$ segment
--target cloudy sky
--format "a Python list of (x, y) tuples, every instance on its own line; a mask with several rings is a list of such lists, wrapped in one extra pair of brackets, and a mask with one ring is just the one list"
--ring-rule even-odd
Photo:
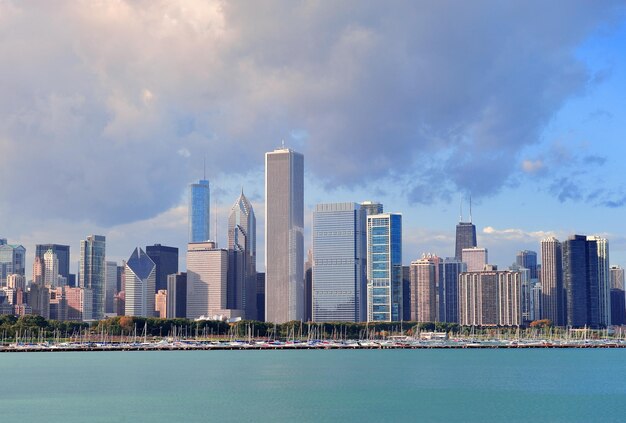
[(91, 233), (107, 235), (107, 259), (126, 260), (136, 245), (159, 243), (185, 248), (187, 237), (186, 185), (202, 176), (204, 157), (217, 213), (217, 240), (225, 240), (226, 215), (242, 186), (256, 209), (259, 226), (259, 262), (263, 263), (263, 153), (279, 146), (281, 142), (305, 154), (307, 223), (317, 202), (380, 200), (387, 210), (404, 213), (404, 262), (429, 251), (444, 256), (453, 255), (454, 227), (459, 218), (459, 196), (472, 194), (479, 244), (490, 249), (490, 263), (509, 265), (518, 249), (538, 249), (538, 241), (549, 233), (564, 238), (573, 233), (601, 234), (610, 238), (612, 263), (626, 265), (626, 177), (623, 164), (626, 151), (626, 8), (622, 1), (555, 2), (529, 1), (426, 2), (298, 1), (219, 2), (203, 1), (80, 1), (30, 2), (3, 0), (0, 9), (0, 235), (29, 249), (27, 268), (32, 265), (35, 243), (71, 244), (75, 263), (80, 239)]

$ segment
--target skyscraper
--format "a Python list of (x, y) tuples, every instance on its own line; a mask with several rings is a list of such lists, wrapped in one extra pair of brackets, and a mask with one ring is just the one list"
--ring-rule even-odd
[(394, 213), (379, 214), (367, 216), (367, 298), (368, 322), (399, 321), (403, 314), (402, 283), (402, 215)]
[(439, 265), (439, 320), (443, 322), (455, 323), (459, 323), (458, 294), (458, 280), (459, 274), (467, 271), (467, 265), (453, 257), (442, 259)]
[(187, 318), (194, 319), (202, 316), (209, 317), (220, 315), (231, 314), (227, 309), (227, 288), (228, 250), (218, 248), (216, 242), (205, 242), (188, 244), (187, 259)]
[(476, 272), (467, 272), (459, 274), (459, 314), (460, 324), (466, 326), (518, 326), (522, 325), (521, 308), (521, 276), (519, 272), (499, 271), (493, 266), (486, 266), (485, 270)]
[(134, 251), (129, 259), (126, 263), (125, 276), (125, 316), (155, 317), (155, 296), (156, 266), (150, 258), (142, 249), (138, 247)]
[(538, 279), (537, 266), (537, 253), (534, 251), (526, 250), (522, 250), (517, 253), (516, 258), (516, 263), (519, 267), (529, 269), (530, 273), (530, 279)]
[(312, 305), (313, 313), (313, 321), (318, 322), (343, 321), (354, 322), (366, 320), (366, 311), (360, 307), (362, 297), (366, 295), (366, 276), (363, 261), (366, 251), (366, 247), (363, 243), (363, 234), (366, 229), (363, 212), (360, 205), (355, 203), (333, 203), (329, 204), (317, 204), (313, 215), (313, 301)]
[(611, 298), (610, 289), (611, 289), (610, 280), (609, 249), (609, 243), (607, 239), (599, 236), (588, 236), (587, 241), (596, 241), (597, 251), (598, 287), (598, 302), (599, 324), (604, 327), (611, 325), (611, 309), (610, 302)]
[(282, 323), (294, 320), (302, 320), (304, 316), (304, 193), (304, 159), (302, 154), (283, 148), (265, 154), (265, 262), (266, 284), (265, 297), (266, 322)]
[(488, 262), (488, 252), (486, 248), (474, 247), (469, 248), (464, 248), (462, 251), (462, 261), (467, 264), (467, 271), (470, 272), (482, 271), (484, 267)]
[(574, 235), (563, 243), (563, 278), (566, 295), (566, 309), (567, 325), (574, 327), (581, 327), (585, 326), (600, 327), (598, 260), (598, 249), (596, 240), (588, 240), (584, 235)]
[(229, 264), (227, 298), (228, 309), (244, 310), (245, 319), (255, 320), (257, 315), (256, 304), (256, 220), (253, 207), (245, 196), (243, 190), (231, 209), (228, 224), (228, 244)]
[(437, 319), (436, 288), (437, 284), (436, 277), (439, 262), (424, 256), (422, 259), (411, 262), (410, 270), (411, 290), (411, 320), (419, 322), (435, 322)]
[(207, 242), (210, 238), (210, 190), (209, 181), (204, 179), (196, 183), (190, 185), (190, 191), (188, 215), (189, 233), (189, 243)]
[(462, 250), (468, 248), (477, 247), (476, 227), (472, 222), (471, 199), (470, 197), (470, 205), (469, 222), (463, 222), (462, 203), (461, 201), (461, 209), (459, 218), (459, 222), (456, 227), (456, 233), (455, 256), (456, 260), (462, 260)]
[(167, 310), (166, 312), (167, 318), (186, 318), (187, 290), (187, 273), (183, 272), (175, 274), (168, 275), (167, 292)]
[(4, 238), (2, 243), (0, 243), (0, 286), (6, 286), (6, 279), (8, 275), (13, 274), (25, 275), (25, 257), (26, 251), (24, 247), (20, 245), (16, 245), (8, 244)]
[(178, 255), (179, 253), (178, 248), (174, 247), (164, 246), (160, 244), (154, 244), (154, 245), (146, 247), (146, 253), (154, 263), (156, 267), (156, 283), (155, 287), (156, 291), (167, 289), (167, 279), (168, 275), (178, 273)]
[(563, 281), (562, 246), (560, 242), (554, 237), (550, 237), (541, 241), (541, 255), (542, 259), (541, 270), (541, 296), (542, 300), (541, 309), (541, 318), (550, 320), (555, 326), (564, 326), (566, 322), (565, 314), (566, 310), (565, 293)]
[(44, 255), (44, 267), (43, 265), (44, 273), (44, 285), (50, 288), (56, 288), (59, 283), (59, 261), (56, 255), (51, 248)]
[(83, 315), (84, 320), (94, 319), (97, 320), (104, 318), (105, 282), (105, 260), (106, 240), (105, 236), (95, 235), (89, 235), (87, 239), (81, 241), (81, 249), (79, 265), (79, 287), (90, 289), (92, 294), (93, 304), (91, 310), (92, 316)]
[[(70, 246), (65, 245), (53, 244), (36, 244), (35, 258), (39, 257), (43, 261), (45, 253), (50, 250), (55, 254), (58, 260), (58, 274), (66, 279), (68, 284), (70, 277)], [(43, 278), (45, 278), (45, 274), (42, 274)]]

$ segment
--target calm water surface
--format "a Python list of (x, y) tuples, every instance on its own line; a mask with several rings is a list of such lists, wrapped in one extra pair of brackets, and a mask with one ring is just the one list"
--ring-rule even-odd
[(0, 422), (198, 422), (219, 421), (376, 422), (381, 421), (470, 422), (535, 421), (556, 422), (626, 422), (626, 350), (591, 350), (400, 350), (316, 351), (223, 351), (19, 353), (0, 354)]

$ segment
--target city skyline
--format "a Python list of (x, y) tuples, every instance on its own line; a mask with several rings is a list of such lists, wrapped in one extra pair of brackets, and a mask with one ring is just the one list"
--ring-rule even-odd
[[(522, 3), (500, 6), (457, 4), (453, 15), (447, 5), (404, 5), (383, 9), (375, 4), (332, 7), (333, 21), (327, 19), (331, 4), (307, 8), (276, 4), (264, 10), (209, 2), (187, 2), (186, 7), (124, 3), (87, 5), (81, 8), (62, 2), (54, 6), (6, 2), (0, 8), (7, 41), (0, 52), (14, 65), (3, 70), (3, 79), (11, 88), (0, 102), (0, 176), (2, 180), (0, 214), (2, 236), (33, 251), (37, 243), (53, 242), (71, 246), (72, 274), (78, 260), (78, 241), (87, 233), (107, 234), (109, 259), (122, 262), (136, 245), (169, 244), (181, 249), (180, 264), (185, 263), (187, 185), (203, 177), (205, 160), (220, 229), (217, 242), (225, 246), (227, 208), (242, 185), (258, 216), (259, 271), (263, 261), (263, 153), (284, 143), (307, 156), (305, 215), (307, 223), (316, 204), (371, 198), (405, 214), (405, 266), (426, 251), (449, 257), (458, 211), (458, 192), (472, 197), (478, 244), (490, 250), (492, 261), (501, 266), (511, 264), (518, 249), (535, 250), (548, 231), (561, 240), (574, 233), (596, 234), (611, 240), (613, 263), (626, 263), (626, 224), (622, 218), (626, 188), (621, 173), (625, 117), (626, 58), (621, 52), (626, 40), (624, 7), (609, 1), (602, 8), (583, 3), (571, 4), (566, 14), (559, 5)], [(323, 35), (311, 46), (308, 31)], [(156, 49), (165, 38), (176, 48)], [(310, 247), (310, 229), (305, 230), (305, 249)], [(256, 26), (259, 17), (276, 25)], [(151, 229), (156, 225), (164, 230), (157, 235)]]

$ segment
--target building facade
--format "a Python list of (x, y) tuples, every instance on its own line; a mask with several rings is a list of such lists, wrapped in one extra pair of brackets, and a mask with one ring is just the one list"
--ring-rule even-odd
[(541, 318), (550, 320), (556, 326), (564, 326), (566, 323), (565, 311), (566, 313), (565, 289), (563, 282), (562, 244), (555, 237), (550, 237), (541, 241), (541, 255), (542, 259), (541, 270), (542, 301), (541, 308)]
[(442, 259), (439, 265), (439, 283), (438, 287), (439, 291), (439, 320), (442, 322), (455, 323), (459, 323), (458, 292), (458, 280), (459, 274), (467, 271), (467, 265), (454, 257)]
[(598, 254), (597, 242), (582, 235), (573, 235), (563, 243), (563, 278), (566, 295), (566, 310), (567, 326), (578, 328), (586, 326), (596, 328), (601, 326), (599, 303), (599, 287)]
[(12, 274), (25, 275), (25, 259), (26, 251), (24, 247), (20, 245), (7, 244), (5, 239), (4, 241), (0, 246), (0, 286), (6, 286), (7, 276)]
[(182, 272), (176, 274), (168, 275), (167, 292), (167, 307), (166, 314), (167, 318), (186, 318), (187, 294), (187, 272)]
[(159, 244), (154, 244), (154, 245), (146, 247), (146, 253), (154, 263), (156, 267), (156, 283), (155, 287), (156, 291), (167, 289), (167, 281), (168, 275), (178, 273), (179, 252), (178, 248), (166, 246)]
[(464, 248), (462, 251), (462, 261), (467, 264), (467, 272), (475, 272), (482, 271), (484, 267), (488, 262), (488, 252), (486, 248), (476, 247), (472, 247), (470, 248)]
[(437, 321), (437, 307), (436, 296), (437, 282), (436, 277), (439, 265), (438, 260), (433, 260), (431, 256), (427, 257), (423, 255), (422, 259), (411, 262), (410, 269), (410, 275), (411, 287), (410, 291), (411, 299), (411, 313), (410, 320), (420, 322), (433, 322)]
[(611, 325), (611, 308), (610, 304), (611, 296), (610, 292), (611, 286), (610, 276), (609, 245), (609, 241), (605, 238), (598, 236), (588, 236), (587, 241), (596, 241), (597, 257), (598, 283), (598, 303), (599, 325), (603, 327), (607, 327)]
[(313, 239), (312, 306), (313, 321), (320, 322), (346, 321), (351, 322), (366, 320), (366, 311), (360, 307), (367, 290), (366, 273), (364, 262), (366, 246), (362, 243), (366, 229), (365, 214), (358, 203), (332, 203), (330, 204), (317, 204), (313, 215), (312, 235)]
[[(58, 274), (66, 279), (69, 284), (70, 274), (70, 246), (65, 245), (53, 244), (37, 244), (35, 248), (35, 258), (40, 258), (43, 262), (44, 258), (44, 254), (48, 251), (51, 250), (58, 260)], [(45, 273), (43, 276), (45, 279)]]
[(81, 249), (79, 265), (79, 287), (91, 290), (93, 302), (91, 311), (94, 314), (90, 317), (83, 315), (83, 320), (98, 320), (104, 318), (105, 286), (105, 262), (106, 240), (105, 236), (97, 235), (90, 235), (80, 243)]
[(524, 268), (529, 269), (530, 275), (529, 274), (530, 279), (538, 279), (537, 264), (537, 253), (534, 251), (526, 250), (522, 250), (517, 253), (516, 258), (516, 263), (520, 268)]
[(304, 156), (289, 149), (280, 149), (265, 154), (265, 284), (265, 302), (266, 322), (282, 323), (304, 319)]
[(216, 242), (205, 242), (188, 244), (187, 259), (187, 319), (194, 319), (202, 317), (209, 318), (218, 315), (226, 314), (227, 304), (227, 283), (228, 261), (228, 251), (217, 247)]
[(189, 238), (189, 243), (207, 242), (210, 238), (210, 188), (209, 181), (204, 179), (190, 185), (189, 203), (188, 210)]
[(367, 215), (367, 309), (368, 313), (367, 320), (371, 322), (399, 321), (403, 314), (402, 281), (402, 215), (394, 213), (384, 213), (376, 215)]
[(228, 226), (228, 248), (229, 260), (227, 303), (229, 309), (235, 309), (244, 310), (245, 319), (255, 320), (257, 314), (256, 301), (256, 217), (252, 206), (242, 191), (232, 207), (229, 215)]
[(134, 251), (129, 259), (126, 263), (125, 274), (125, 316), (155, 317), (155, 300), (156, 266), (149, 256), (142, 249), (138, 247)]
[(117, 289), (118, 267), (116, 262), (112, 261), (106, 261), (105, 268), (105, 298), (104, 302), (105, 314), (117, 314), (114, 305), (114, 298), (118, 291)]
[(456, 227), (455, 259), (462, 261), (462, 253), (463, 249), (472, 248), (477, 246), (476, 227), (472, 222), (464, 222), (460, 221)]

